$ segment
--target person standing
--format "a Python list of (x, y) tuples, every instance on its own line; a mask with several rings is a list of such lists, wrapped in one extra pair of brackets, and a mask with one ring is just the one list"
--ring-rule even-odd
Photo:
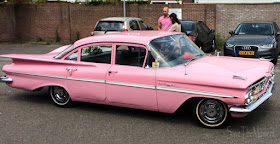
[(168, 31), (172, 25), (172, 23), (168, 13), (169, 13), (169, 11), (168, 7), (164, 7), (163, 10), (163, 16), (161, 16), (158, 20), (158, 30), (161, 31)]
[(171, 15), (169, 16), (173, 25), (172, 25), (168, 31), (171, 32), (181, 32), (181, 24), (177, 17), (178, 16), (174, 13), (171, 13), (173, 14), (169, 14)]

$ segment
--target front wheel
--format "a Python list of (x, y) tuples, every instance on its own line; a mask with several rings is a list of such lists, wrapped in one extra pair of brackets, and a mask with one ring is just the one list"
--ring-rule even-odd
[(227, 107), (223, 102), (213, 99), (203, 99), (197, 102), (196, 102), (193, 108), (193, 113), (196, 120), (201, 124), (207, 127), (211, 127), (212, 128), (221, 126), (227, 121), (228, 117), (228, 111)]
[(68, 93), (64, 88), (56, 86), (52, 86), (54, 87), (50, 87), (50, 95), (55, 105), (56, 105), (60, 107), (69, 107), (73, 105), (73, 103)]

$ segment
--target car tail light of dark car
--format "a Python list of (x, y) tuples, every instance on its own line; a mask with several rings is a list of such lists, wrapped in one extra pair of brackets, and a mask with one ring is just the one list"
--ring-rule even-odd
[(128, 29), (123, 30), (126, 31), (128, 31)]
[(194, 43), (196, 41), (196, 37), (194, 36), (188, 36)]
[(94, 36), (94, 29), (91, 33), (91, 36)]

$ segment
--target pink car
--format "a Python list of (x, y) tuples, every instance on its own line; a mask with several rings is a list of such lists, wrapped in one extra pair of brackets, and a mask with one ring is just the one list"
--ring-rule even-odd
[(78, 41), (71, 45), (61, 47), (49, 53), (41, 55), (13, 54), (1, 55), (1, 57), (13, 59), (13, 63), (4, 66), (2, 71), (6, 73), (6, 76), (1, 77), (1, 81), (6, 83), (11, 87), (33, 91), (45, 87), (49, 87), (50, 95), (53, 101), (57, 106), (68, 107), (72, 105), (75, 101), (79, 101), (103, 104), (162, 112), (167, 113), (173, 113), (180, 107), (187, 104), (192, 106), (194, 115), (196, 120), (203, 125), (209, 127), (217, 127), (222, 125), (227, 121), (230, 116), (235, 117), (243, 117), (255, 109), (270, 97), (274, 89), (274, 65), (267, 61), (252, 59), (217, 56), (206, 56), (187, 36), (182, 33), (176, 33), (152, 31), (133, 31), (85, 38)]

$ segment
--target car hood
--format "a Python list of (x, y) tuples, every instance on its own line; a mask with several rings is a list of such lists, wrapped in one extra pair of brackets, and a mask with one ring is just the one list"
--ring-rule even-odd
[[(164, 72), (167, 77), (162, 77), (157, 80), (164, 81), (171, 81), (179, 83), (186, 83), (194, 85), (202, 85), (219, 87), (223, 87), (241, 89), (245, 89), (252, 84), (258, 80), (265, 76), (269, 76), (269, 72), (273, 65), (271, 62), (258, 60), (259, 59), (238, 58), (234, 57), (214, 56), (206, 56), (206, 57), (196, 60), (192, 62), (185, 66), (178, 66)], [(238, 77), (240, 78), (234, 78), (234, 76)], [(181, 75), (178, 74), (181, 73)]]
[(235, 45), (264, 45), (274, 43), (275, 41), (274, 37), (270, 35), (235, 35), (231, 37), (227, 40), (227, 44), (228, 43)]

